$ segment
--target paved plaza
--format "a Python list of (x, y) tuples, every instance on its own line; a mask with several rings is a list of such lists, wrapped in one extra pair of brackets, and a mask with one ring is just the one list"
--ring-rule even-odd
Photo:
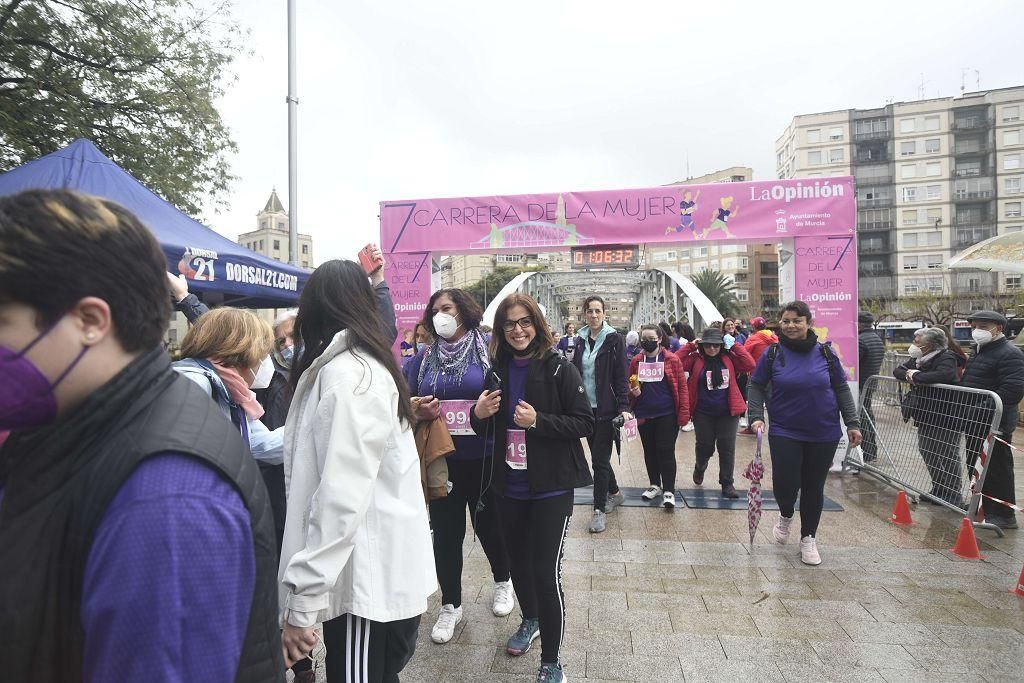
[[(1024, 680), (1024, 600), (1011, 593), (1024, 563), (1024, 530), (1010, 531), (1000, 540), (992, 531), (977, 532), (984, 561), (963, 561), (948, 552), (955, 541), (959, 520), (953, 512), (923, 503), (912, 507), (915, 525), (906, 529), (887, 523), (897, 492), (870, 477), (830, 474), (825, 493), (844, 507), (843, 512), (824, 512), (818, 536), (823, 565), (808, 568), (799, 562), (796, 533), (785, 547), (770, 541), (777, 512), (765, 511), (751, 554), (745, 511), (621, 508), (609, 515), (606, 533), (588, 534), (590, 507), (576, 506), (563, 569), (568, 621), (561, 656), (569, 681), (867, 681), (914, 682)], [(417, 652), (401, 677), (403, 681), (532, 681), (539, 665), (540, 641), (522, 658), (509, 657), (502, 646), (518, 625), (519, 613), (498, 619), (490, 613), (492, 579), (479, 543), (467, 537), (463, 586), (465, 618), (448, 645), (433, 644), (428, 636), (439, 610), (439, 592), (423, 618)], [(647, 485), (639, 441), (625, 446), (621, 464), (615, 463), (620, 486)], [(677, 445), (678, 488), (693, 488), (694, 434), (682, 433)], [(737, 488), (747, 488), (739, 474), (753, 456), (754, 438), (740, 436), (737, 447)], [(1018, 498), (1024, 498), (1024, 468), (1018, 455), (1016, 473)], [(716, 458), (709, 467), (704, 487), (717, 486)], [(770, 488), (770, 463), (765, 449), (766, 488)]]

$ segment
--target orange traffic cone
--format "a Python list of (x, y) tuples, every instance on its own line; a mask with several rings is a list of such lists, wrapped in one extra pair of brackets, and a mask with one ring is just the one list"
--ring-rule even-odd
[(898, 525), (909, 525), (913, 524), (906, 494), (904, 491), (899, 491), (892, 513), (889, 520), (891, 522)]
[(1024, 599), (1024, 568), (1022, 568), (1022, 572), (1018, 581), (1015, 589), (1011, 591), (1020, 597)]
[(966, 516), (962, 519), (960, 532), (956, 541), (955, 545), (951, 550), (952, 553), (964, 559), (982, 559), (971, 521)]

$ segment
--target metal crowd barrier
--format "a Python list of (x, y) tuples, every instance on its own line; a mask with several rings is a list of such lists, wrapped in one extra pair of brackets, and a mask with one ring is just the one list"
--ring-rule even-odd
[[(868, 378), (862, 393), (860, 411), (863, 439), (862, 448), (849, 450), (844, 463), (868, 473), (921, 498), (926, 498), (975, 521), (988, 466), (993, 434), (997, 435), (1003, 409), (999, 396), (991, 391), (942, 384), (914, 386), (891, 377), (878, 375)], [(975, 461), (984, 448), (986, 466), (975, 474)], [(975, 522), (975, 526), (994, 530), (1002, 537), (1003, 531), (992, 524)]]

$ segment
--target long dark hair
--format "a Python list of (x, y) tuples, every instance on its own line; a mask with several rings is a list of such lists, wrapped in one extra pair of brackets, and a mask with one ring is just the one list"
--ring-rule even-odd
[(324, 351), (340, 330), (348, 330), (348, 342), (355, 356), (361, 360), (360, 351), (381, 363), (391, 375), (399, 392), (398, 417), (409, 424), (414, 422), (408, 387), (388, 344), (384, 325), (377, 311), (375, 296), (364, 271), (360, 265), (348, 260), (333, 260), (320, 265), (310, 277), (301, 295), (295, 326), (296, 344), (301, 340), (303, 348), (291, 373), (290, 381), (293, 393), (301, 376)]
[(673, 336), (673, 331), (667, 322), (663, 321), (657, 324), (662, 333), (660, 342), (662, 347), (667, 350), (671, 348), (671, 339)]

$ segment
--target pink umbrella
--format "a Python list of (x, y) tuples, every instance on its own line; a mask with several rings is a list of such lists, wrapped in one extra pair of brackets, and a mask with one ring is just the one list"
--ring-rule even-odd
[(761, 454), (762, 442), (762, 430), (758, 428), (756, 448), (753, 459), (742, 474), (751, 482), (748, 491), (748, 524), (752, 551), (754, 538), (762, 513), (762, 503), (761, 480), (764, 474), (764, 467)]

